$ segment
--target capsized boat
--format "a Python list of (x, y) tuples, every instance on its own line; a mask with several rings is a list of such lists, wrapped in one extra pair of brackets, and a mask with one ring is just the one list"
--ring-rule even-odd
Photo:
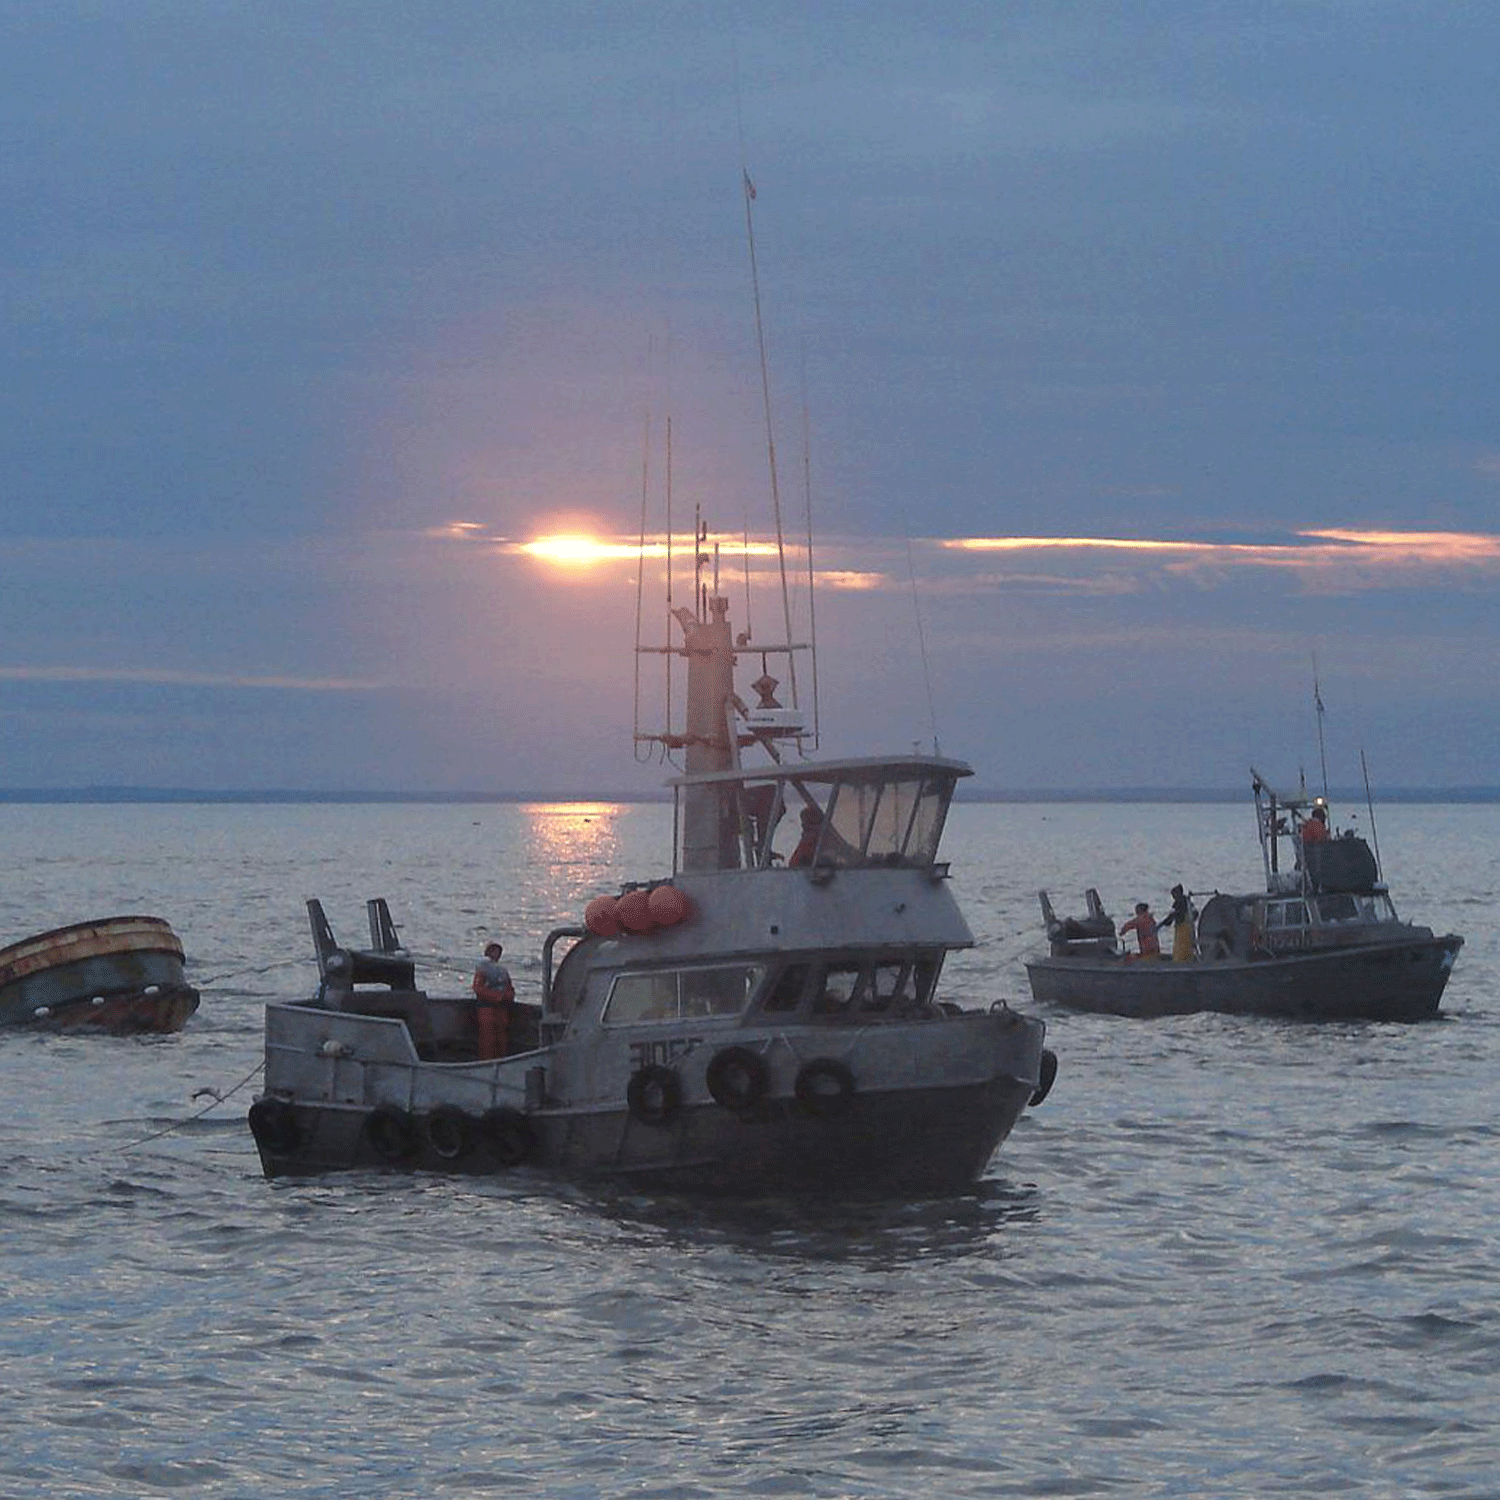
[[(270, 1177), (367, 1166), (497, 1174), (524, 1164), (554, 1172), (748, 1194), (797, 1189), (927, 1196), (969, 1188), (1027, 1107), (1044, 1099), (1057, 1070), (1040, 1022), (997, 1002), (966, 1010), (940, 996), (944, 960), (973, 942), (938, 849), (955, 787), (970, 767), (935, 755), (817, 761), (783, 758), (802, 731), (795, 710), (779, 706), (762, 648), (733, 637), (715, 566), (714, 588), (696, 588), (697, 609), (675, 611), (688, 678), (683, 731), (656, 737), (684, 752), (685, 774), (675, 777), (672, 874), (634, 881), (589, 901), (582, 920), (555, 928), (542, 944), (540, 996), (515, 1005), (505, 1056), (482, 1057), (474, 996), (425, 994), (382, 898), (368, 902), (371, 948), (340, 948), (317, 902), (310, 907), (322, 982), (313, 998), (267, 1006), (264, 1087), (248, 1116), (264, 1172)], [(764, 663), (753, 709), (734, 690), (736, 657), (754, 652)], [(783, 821), (804, 834), (789, 853)]]
[(0, 949), (0, 1026), (120, 1034), (177, 1032), (199, 1006), (199, 992), (184, 980), (184, 946), (165, 919), (130, 914), (77, 923), (38, 934)]
[(1254, 771), (1253, 786), (1266, 888), (1249, 895), (1211, 893), (1199, 899), (1192, 959), (1145, 958), (1125, 952), (1116, 927), (1095, 889), (1086, 891), (1084, 916), (1058, 919), (1046, 891), (1039, 893), (1050, 953), (1026, 964), (1034, 999), (1128, 1017), (1155, 1017), (1208, 1011), (1322, 1021), (1415, 1021), (1434, 1017), (1463, 939), (1455, 934), (1441, 935), (1399, 917), (1368, 841), (1349, 830), (1328, 834), (1326, 798), (1278, 794)]

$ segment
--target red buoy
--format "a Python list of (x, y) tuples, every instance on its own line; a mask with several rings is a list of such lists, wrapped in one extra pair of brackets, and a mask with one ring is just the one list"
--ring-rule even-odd
[(618, 898), (611, 896), (600, 896), (590, 900), (585, 909), (584, 924), (591, 933), (603, 937), (609, 937), (619, 934), (620, 925), (617, 912)]
[(639, 934), (647, 932), (655, 925), (650, 912), (648, 894), (643, 890), (638, 889), (627, 892), (618, 899), (615, 910), (615, 916), (620, 926), (629, 932)]
[(685, 894), (678, 888), (669, 884), (662, 884), (651, 890), (648, 897), (648, 908), (650, 916), (658, 926), (667, 927), (682, 921), (689, 913), (690, 904)]

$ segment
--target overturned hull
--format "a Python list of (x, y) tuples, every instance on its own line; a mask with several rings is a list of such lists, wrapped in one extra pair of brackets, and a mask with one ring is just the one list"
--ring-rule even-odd
[(180, 941), (165, 920), (144, 916), (122, 916), (81, 923), (45, 932), (0, 950), (0, 1027), (121, 1034), (178, 1032), (199, 1005), (199, 992), (184, 979), (184, 955)]
[(1116, 956), (1042, 958), (1026, 964), (1034, 999), (1089, 1011), (1143, 1018), (1210, 1012), (1324, 1021), (1421, 1021), (1434, 1017), (1463, 939), (1417, 930), (1398, 941), (1346, 946), (1249, 960), (1197, 960), (1184, 963)]

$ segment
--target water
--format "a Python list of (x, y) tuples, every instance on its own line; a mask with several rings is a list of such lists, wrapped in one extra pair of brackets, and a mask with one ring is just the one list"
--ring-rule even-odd
[[(7, 939), (89, 916), (135, 910), (167, 915), (184, 939), (204, 1005), (180, 1037), (142, 1041), (0, 1035), (0, 1387), (0, 1497), (286, 1497), (903, 1496), (1494, 1496), (1500, 1489), (1500, 1441), (1493, 1420), (1500, 1356), (1500, 1155), (1494, 1114), (1500, 807), (1382, 808), (1378, 839), (1403, 914), (1467, 936), (1439, 1023), (1315, 1028), (1209, 1017), (1145, 1023), (1044, 1012), (1062, 1071), (1047, 1104), (1024, 1119), (974, 1194), (930, 1204), (849, 1207), (776, 1201), (716, 1205), (522, 1180), (352, 1175), (308, 1183), (264, 1182), (245, 1125), (265, 998), (307, 994), (314, 977), (302, 900), (320, 895), (340, 936), (362, 942), (365, 897), (386, 894), (431, 988), (462, 984), (485, 938), (500, 935), (521, 993), (536, 992), (540, 937), (621, 878), (661, 874), (671, 815), (664, 807), (0, 807), (7, 862), (0, 926)], [(1195, 890), (1243, 885), (1259, 868), (1249, 807), (961, 806), (949, 831), (958, 892), (981, 944), (946, 975), (970, 999), (1027, 1001), (1020, 955), (1038, 941), (1038, 885), (1071, 911), (1092, 883), (1117, 913), (1185, 878)]]

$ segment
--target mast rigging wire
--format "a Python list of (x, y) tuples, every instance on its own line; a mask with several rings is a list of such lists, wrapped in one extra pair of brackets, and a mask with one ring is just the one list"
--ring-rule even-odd
[[(804, 505), (805, 509), (810, 657), (813, 725), (810, 748), (816, 750), (820, 743), (820, 729), (814, 575), (809, 403), (807, 393), (805, 340), (804, 340), (802, 367), (802, 398)], [(799, 748), (804, 744), (799, 736)]]
[(633, 731), (633, 754), (637, 763), (647, 763), (651, 758), (651, 746), (646, 745), (643, 752), (640, 715), (643, 602), (647, 513), (649, 486), (649, 459), (651, 432), (651, 412), (648, 398), (644, 419), (644, 431), (641, 472), (641, 486), (635, 626)]
[[(770, 484), (775, 525), (786, 642), (790, 645), (793, 637), (790, 599), (778, 478), (767, 358), (754, 238), (752, 205), (757, 193), (746, 167), (742, 163), (742, 174), (748, 245), (767, 442)], [(788, 662), (791, 706), (799, 706), (795, 653), (788, 651)]]
[(903, 525), (922, 669), (928, 705), (934, 755), (941, 755), (938, 733), (934, 698), (923, 622), (919, 598), (913, 552), (909, 530), (903, 519)]

